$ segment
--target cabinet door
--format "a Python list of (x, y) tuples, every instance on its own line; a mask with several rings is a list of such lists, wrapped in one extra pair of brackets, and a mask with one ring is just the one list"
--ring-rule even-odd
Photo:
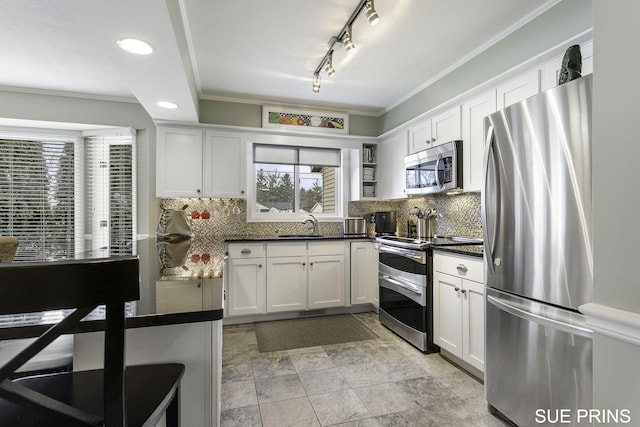
[(327, 255), (325, 256), (310, 256), (308, 260), (309, 309), (345, 306), (345, 255)]
[(380, 199), (389, 199), (406, 198), (405, 189), (406, 180), (404, 158), (407, 153), (407, 132), (405, 131), (385, 139), (378, 144), (378, 162), (379, 166), (378, 171), (378, 191)]
[(264, 265), (264, 258), (248, 258), (244, 259), (229, 259), (229, 271), (224, 273), (230, 275), (228, 282), (228, 312), (229, 316), (265, 313), (266, 275)]
[(496, 90), (491, 90), (465, 102), (462, 106), (462, 120), (463, 160), (463, 189), (466, 191), (480, 191), (483, 183), (483, 163), (485, 138), (484, 117), (496, 111)]
[(378, 278), (377, 271), (378, 257), (375, 242), (351, 242), (351, 266), (350, 270), (351, 282), (351, 304), (359, 304), (372, 303), (378, 307)]
[(501, 109), (539, 93), (539, 89), (540, 85), (539, 80), (539, 73), (538, 68), (524, 73), (498, 86), (497, 91), (497, 108)]
[(184, 280), (161, 280), (156, 282), (156, 312), (161, 314), (194, 311), (199, 311), (203, 309), (203, 292), (202, 279), (197, 279), (193, 280), (188, 279)]
[(456, 107), (436, 115), (432, 117), (432, 146), (437, 146), (453, 140), (461, 140), (461, 117), (460, 106)]
[(432, 122), (431, 118), (426, 120), (422, 121), (411, 127), (410, 132), (408, 151), (408, 154), (412, 154), (432, 147), (433, 140), (432, 137)]
[(462, 300), (461, 293), (462, 279), (457, 277), (435, 271), (434, 274), (434, 342), (442, 348), (457, 356), (462, 358), (462, 317), (461, 308)]
[(271, 257), (267, 258), (267, 312), (274, 312), (294, 310), (305, 310), (307, 307), (307, 289), (308, 285), (307, 274), (308, 269), (306, 256), (298, 256), (296, 257)]
[(205, 137), (204, 164), (204, 197), (233, 198), (246, 198), (245, 192), (246, 183), (246, 144), (244, 136), (239, 134), (211, 131), (207, 131)]
[(202, 151), (203, 147), (203, 134), (201, 129), (176, 128), (160, 127), (157, 129), (156, 178), (156, 193), (158, 197), (176, 198), (187, 197), (202, 197), (203, 171)]
[(462, 312), (463, 316), (463, 359), (484, 373), (484, 284), (467, 280), (463, 280), (463, 289), (467, 291), (463, 295), (463, 308)]

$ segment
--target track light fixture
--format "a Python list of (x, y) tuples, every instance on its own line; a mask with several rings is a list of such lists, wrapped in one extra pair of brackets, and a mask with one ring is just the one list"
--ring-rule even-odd
[(328, 76), (333, 76), (331, 75), (335, 74), (335, 70), (332, 64), (332, 60), (333, 50), (329, 52), (329, 53), (327, 61), (326, 60), (325, 70)]
[(343, 42), (344, 46), (348, 53), (350, 51), (356, 47), (351, 35), (352, 31), (351, 30), (351, 26), (348, 26), (346, 30), (345, 29), (345, 34), (343, 38)]
[(380, 18), (374, 7), (373, 0), (361, 0), (337, 36), (331, 37), (328, 46), (328, 50), (316, 68), (313, 75), (313, 92), (318, 93), (320, 89), (320, 72), (324, 69), (329, 77), (336, 73), (332, 63), (332, 58), (334, 49), (334, 45), (338, 42), (342, 43), (348, 52), (356, 47), (352, 37), (352, 25), (364, 8), (366, 8), (366, 17), (371, 26), (378, 24)]
[(365, 5), (367, 10), (366, 15), (367, 18), (369, 22), (372, 26), (376, 25), (379, 21), (380, 19), (378, 14), (374, 7), (373, 2), (373, 0), (367, 0)]

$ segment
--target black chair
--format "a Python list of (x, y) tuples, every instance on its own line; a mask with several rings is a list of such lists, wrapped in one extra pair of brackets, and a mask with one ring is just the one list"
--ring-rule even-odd
[[(0, 427), (15, 426), (155, 426), (165, 412), (167, 426), (178, 426), (180, 417), (179, 404), (179, 386), (185, 367), (178, 363), (125, 366), (125, 302), (139, 299), (139, 270), (137, 257), (120, 257), (100, 260), (0, 264), (0, 314), (27, 313), (63, 309), (76, 309), (59, 323), (52, 326), (33, 343), (0, 368)], [(77, 331), (79, 322), (98, 306), (104, 304), (106, 308), (104, 363), (104, 369), (54, 374), (11, 380), (16, 370), (60, 335)]]

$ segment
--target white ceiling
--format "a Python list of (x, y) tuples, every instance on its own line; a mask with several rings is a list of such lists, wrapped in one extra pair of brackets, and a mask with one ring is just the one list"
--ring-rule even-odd
[[(347, 55), (343, 49), (335, 50), (333, 62), (337, 73), (329, 78), (323, 71), (320, 93), (311, 91), (313, 72), (326, 52), (329, 39), (340, 31), (360, 0), (272, 0), (268, 1), (244, 0), (92, 0), (3, 0), (0, 45), (3, 65), (0, 69), (0, 89), (61, 94), (106, 99), (139, 101), (154, 119), (198, 122), (198, 99), (230, 100), (255, 103), (284, 103), (378, 115), (394, 106), (560, 1), (550, 0), (374, 0), (381, 20), (377, 26), (369, 26), (363, 12), (354, 24), (353, 37), (357, 47)], [(154, 54), (144, 57), (136, 57), (117, 48), (115, 40), (127, 36), (141, 37), (154, 47)], [(180, 106), (175, 110), (164, 110), (155, 105), (158, 100), (171, 100)]]

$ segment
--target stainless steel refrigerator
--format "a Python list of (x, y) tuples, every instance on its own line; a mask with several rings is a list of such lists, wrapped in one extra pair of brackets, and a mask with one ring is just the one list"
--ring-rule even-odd
[(578, 306), (591, 301), (593, 286), (591, 164), (591, 74), (544, 92), (492, 114), (485, 119), (487, 138), (485, 150), (485, 186), (482, 197), (486, 271), (486, 325), (485, 395), (491, 410), (497, 411), (519, 426), (557, 425), (561, 416), (564, 424), (577, 424), (579, 415), (592, 407), (592, 335)]

